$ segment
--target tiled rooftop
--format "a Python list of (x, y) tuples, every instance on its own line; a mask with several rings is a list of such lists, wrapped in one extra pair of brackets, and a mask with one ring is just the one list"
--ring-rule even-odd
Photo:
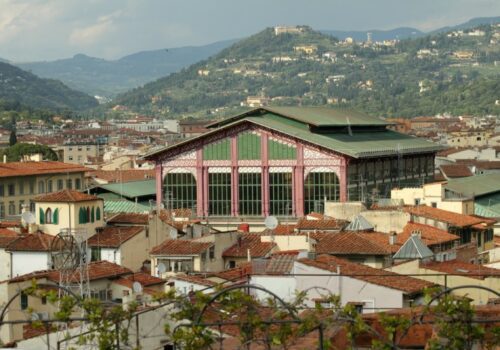
[(267, 255), (276, 247), (276, 243), (272, 242), (261, 242), (261, 238), (259, 235), (249, 234), (243, 234), (238, 240), (235, 244), (225, 250), (222, 255), (224, 257), (234, 257), (245, 258), (248, 254), (248, 250), (250, 250), (250, 257), (263, 257)]
[(461, 214), (456, 213), (424, 205), (415, 206), (405, 207), (404, 210), (409, 213), (416, 216), (423, 217), (440, 221), (445, 222), (451, 225), (458, 227), (465, 227), (485, 223), (489, 224), (492, 223), (490, 219)]
[(117, 248), (121, 246), (121, 244), (127, 241), (131, 238), (135, 236), (144, 230), (143, 226), (114, 227), (109, 226), (104, 228), (88, 239), (87, 244), (91, 247), (104, 247)]
[(35, 197), (34, 200), (36, 202), (62, 202), (66, 203), (71, 202), (79, 202), (88, 201), (101, 200), (97, 196), (91, 195), (74, 190), (67, 189), (60, 191), (46, 194)]
[(186, 282), (200, 285), (209, 287), (214, 286), (216, 286), (218, 283), (215, 282), (199, 276), (193, 275), (178, 274), (170, 278), (170, 280), (178, 280)]
[(198, 242), (191, 240), (180, 240), (182, 239), (174, 240), (170, 239), (165, 241), (159, 245), (153, 248), (150, 253), (152, 255), (198, 255), (205, 251), (214, 244), (210, 242)]
[(109, 224), (128, 224), (147, 225), (149, 221), (149, 217), (148, 214), (134, 213), (120, 213), (107, 220), (108, 225)]
[(321, 269), (337, 273), (337, 269), (339, 266), (341, 275), (357, 275), (351, 277), (354, 278), (378, 285), (402, 291), (409, 294), (420, 292), (425, 288), (433, 285), (431, 283), (414, 278), (374, 268), (368, 266), (347, 261), (347, 260), (332, 256), (326, 255), (320, 255), (315, 260), (307, 259), (299, 259), (298, 262)]
[(472, 172), (467, 165), (463, 164), (446, 164), (440, 166), (440, 169), (443, 174), (446, 178), (456, 178), (473, 176)]
[(409, 222), (404, 228), (402, 233), (397, 235), (397, 242), (400, 244), (404, 243), (407, 239), (411, 236), (412, 232), (420, 232), (420, 238), (424, 244), (429, 247), (440, 244), (454, 241), (460, 239), (460, 237), (456, 235), (448, 233), (449, 232), (428, 225), (417, 223)]
[(51, 251), (53, 242), (55, 240), (55, 236), (54, 236), (40, 232), (36, 232), (36, 233), (19, 236), (16, 240), (13, 240), (6, 248), (7, 251), (26, 251), (43, 252), (47, 252)]
[(305, 218), (301, 218), (297, 223), (296, 228), (301, 231), (310, 230), (340, 230), (348, 224), (348, 222), (343, 220), (330, 219), (318, 220), (309, 220)]
[(20, 162), (0, 163), (0, 177), (28, 176), (32, 175), (51, 174), (55, 174), (59, 173), (63, 174), (77, 172), (84, 172), (90, 169), (77, 165), (54, 161), (44, 161), (40, 162), (30, 161), (28, 162)]
[(484, 266), (479, 264), (473, 264), (465, 262), (454, 260), (449, 260), (451, 261), (421, 263), (421, 267), (430, 270), (444, 273), (448, 274), (463, 275), (471, 278), (478, 279), (482, 279), (486, 278), (491, 275), (495, 276), (495, 278), (500, 278), (500, 269), (493, 268)]
[[(386, 246), (375, 243), (370, 240), (371, 233), (342, 232), (338, 233), (334, 233), (328, 234), (318, 241), (316, 245), (316, 252), (322, 254), (347, 255), (389, 255), (391, 251)], [(387, 236), (387, 242), (390, 240)]]
[(104, 180), (109, 183), (124, 182), (135, 181), (140, 180), (151, 179), (155, 178), (155, 170), (153, 169), (144, 170), (140, 169), (133, 169), (131, 170), (97, 170), (89, 172), (89, 174), (92, 178), (96, 178)]
[(0, 248), (5, 248), (11, 243), (15, 240), (21, 236), (16, 232), (12, 230), (3, 228), (0, 228)]

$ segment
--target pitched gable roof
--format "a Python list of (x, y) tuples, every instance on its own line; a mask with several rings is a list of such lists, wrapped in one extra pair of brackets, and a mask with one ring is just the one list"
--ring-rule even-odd
[(223, 257), (234, 257), (245, 258), (248, 254), (248, 250), (250, 250), (250, 257), (263, 257), (269, 254), (277, 245), (273, 242), (262, 242), (260, 235), (248, 234), (240, 236), (237, 242), (225, 250), (222, 254)]
[(329, 219), (315, 220), (317, 219), (309, 220), (306, 218), (302, 218), (297, 221), (296, 228), (301, 231), (312, 230), (333, 230), (338, 231), (345, 227), (348, 223), (348, 221), (335, 219)]
[(87, 201), (102, 200), (96, 196), (80, 192), (75, 190), (66, 189), (64, 190), (52, 193), (41, 195), (34, 198), (34, 202), (62, 202), (66, 203)]
[(149, 221), (149, 217), (148, 214), (136, 213), (119, 213), (112, 217), (108, 220), (107, 221), (108, 224), (132, 224), (147, 225)]
[(18, 162), (0, 163), (0, 177), (29, 176), (33, 175), (65, 173), (84, 172), (90, 169), (77, 165), (54, 161), (42, 161), (40, 162), (30, 161), (28, 162)]
[(43, 252), (47, 252), (51, 251), (53, 243), (56, 237), (42, 232), (36, 232), (36, 233), (19, 236), (18, 238), (7, 245), (6, 250), (9, 251), (24, 251)]
[(120, 247), (123, 243), (127, 241), (131, 238), (137, 235), (145, 229), (141, 226), (117, 227), (111, 227), (109, 226), (104, 228), (88, 239), (87, 244), (91, 247), (103, 247), (116, 248)]
[(455, 260), (448, 260), (450, 261), (438, 262), (429, 262), (419, 264), (423, 268), (447, 274), (461, 275), (476, 279), (483, 279), (491, 275), (496, 277), (496, 278), (500, 277), (500, 269), (493, 268), (484, 266), (479, 264), (473, 264), (459, 261)]
[(433, 252), (421, 241), (417, 234), (412, 234), (409, 238), (393, 256), (394, 259), (422, 259), (429, 258), (434, 256)]
[(355, 263), (337, 257), (326, 255), (320, 255), (315, 260), (307, 259), (299, 259), (298, 262), (310, 266), (336, 273), (340, 269), (340, 275), (350, 275), (351, 278), (362, 280), (371, 283), (389, 288), (399, 290), (411, 294), (421, 292), (424, 288), (432, 286), (433, 284), (425, 281), (391, 272), (386, 271)]
[(159, 245), (153, 248), (150, 252), (151, 255), (198, 255), (202, 253), (214, 245), (214, 243), (210, 242), (199, 242), (191, 240), (184, 240), (178, 239), (174, 240), (170, 239), (165, 241)]
[(318, 241), (316, 245), (316, 252), (320, 254), (347, 255), (388, 255), (391, 251), (385, 247), (369, 240), (370, 233), (365, 234), (361, 234), (353, 232), (341, 232), (339, 233), (334, 233), (328, 234)]
[(370, 231), (374, 230), (374, 226), (365, 218), (361, 215), (357, 215), (345, 228), (346, 231)]
[(455, 241), (461, 238), (458, 236), (432, 226), (413, 222), (408, 222), (405, 226), (402, 233), (398, 234), (396, 238), (398, 243), (401, 244), (410, 238), (412, 233), (417, 232), (420, 234), (420, 238), (426, 246), (430, 247), (441, 244)]
[(488, 225), (492, 223), (491, 219), (484, 218), (462, 214), (460, 214), (440, 209), (424, 205), (405, 207), (404, 210), (409, 213), (416, 216), (428, 218), (444, 222), (457, 227), (464, 227), (476, 225), (481, 224), (486, 224)]
[(5, 248), (11, 243), (15, 240), (19, 238), (20, 236), (17, 232), (4, 228), (0, 228), (0, 248)]

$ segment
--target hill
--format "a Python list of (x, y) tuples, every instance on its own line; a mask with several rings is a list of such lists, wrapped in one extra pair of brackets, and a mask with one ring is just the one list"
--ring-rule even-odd
[(370, 32), (372, 36), (372, 41), (379, 41), (401, 39), (415, 38), (420, 37), (425, 35), (425, 33), (415, 28), (403, 27), (389, 30), (378, 30), (356, 31), (325, 30), (321, 30), (320, 33), (331, 35), (340, 39), (345, 39), (350, 37), (357, 41), (367, 41), (367, 33)]
[(97, 106), (97, 101), (92, 97), (78, 91), (72, 90), (58, 80), (42, 79), (31, 73), (9, 64), (0, 62), (0, 100), (14, 101), (28, 107), (55, 110), (71, 109), (72, 110), (81, 110)]
[(106, 60), (79, 54), (71, 58), (44, 62), (20, 63), (16, 65), (40, 76), (60, 80), (72, 88), (94, 95), (110, 97), (179, 70), (214, 54), (234, 43), (234, 40), (226, 40), (203, 46), (192, 46), (139, 52), (116, 60)]
[[(362, 109), (371, 114), (382, 116), (402, 116), (433, 115), (439, 113), (463, 114), (486, 113), (500, 114), (500, 107), (494, 103), (498, 98), (498, 86), (500, 79), (500, 27), (496, 25), (482, 26), (477, 31), (469, 30), (461, 34), (443, 33), (395, 42), (347, 43), (303, 26), (301, 33), (276, 35), (271, 27), (225, 49), (217, 55), (176, 73), (119, 96), (112, 102), (138, 112), (174, 116), (195, 116), (218, 115), (237, 112), (244, 106), (251, 106), (260, 102), (276, 105), (327, 105)], [(260, 100), (249, 98), (253, 96), (260, 96)]]

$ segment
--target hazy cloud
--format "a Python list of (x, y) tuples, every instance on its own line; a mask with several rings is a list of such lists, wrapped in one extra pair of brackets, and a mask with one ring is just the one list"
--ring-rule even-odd
[(275, 24), (305, 24), (317, 29), (361, 30), (380, 29), (389, 29), (401, 26), (411, 26), (426, 31), (463, 22), (473, 17), (500, 15), (500, 1), (496, 0), (311, 0), (255, 0), (251, 1), (235, 0), (0, 0), (0, 57), (18, 61), (64, 58), (79, 53), (106, 58), (115, 58), (142, 50), (205, 44), (224, 39), (245, 37)]

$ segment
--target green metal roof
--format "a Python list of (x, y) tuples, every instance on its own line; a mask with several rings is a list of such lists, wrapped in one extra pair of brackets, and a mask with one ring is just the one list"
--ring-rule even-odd
[(156, 180), (152, 180), (134, 181), (123, 183), (118, 183), (108, 184), (96, 186), (97, 187), (116, 194), (122, 197), (130, 198), (134, 198), (144, 196), (151, 196), (156, 194)]
[(379, 118), (375, 118), (359, 111), (353, 110), (318, 107), (261, 107), (208, 125), (208, 127), (217, 127), (231, 123), (249, 116), (268, 114), (273, 114), (302, 123), (318, 127), (328, 127), (345, 126), (349, 125), (354, 126), (366, 126), (389, 125), (392, 124)]
[(500, 173), (491, 173), (487, 174), (473, 176), (461, 178), (451, 179), (448, 181), (445, 187), (446, 189), (462, 195), (468, 197), (475, 197), (482, 196), (496, 192), (500, 192)]
[[(242, 123), (249, 122), (311, 143), (355, 158), (365, 158), (389, 155), (408, 154), (426, 152), (436, 152), (444, 147), (423, 139), (385, 129), (380, 129), (369, 132), (352, 130), (352, 132), (327, 132), (317, 133), (311, 131), (308, 124), (294, 119), (290, 119), (270, 112), (271, 108), (265, 110), (258, 110), (262, 113), (248, 114), (242, 117), (238, 116), (230, 119), (231, 123), (223, 124), (219, 127), (194, 138), (188, 139), (174, 145), (148, 153), (143, 157), (150, 159), (162, 152), (210, 135)], [(381, 120), (379, 124), (370, 123), (370, 125), (382, 126), (386, 123)], [(314, 109), (316, 108), (294, 108), (295, 111)], [(361, 124), (362, 117), (358, 117)], [(379, 119), (370, 118), (375, 121)]]
[(474, 202), (474, 214), (480, 216), (492, 218), (500, 218), (500, 192), (495, 194), (486, 195), (478, 199), (476, 198)]
[(142, 204), (127, 200), (104, 200), (104, 211), (110, 213), (144, 213), (149, 212), (150, 208), (147, 206)]
[(411, 235), (409, 239), (403, 244), (393, 257), (393, 259), (423, 259), (432, 257), (434, 255), (432, 251), (427, 247), (417, 235)]

